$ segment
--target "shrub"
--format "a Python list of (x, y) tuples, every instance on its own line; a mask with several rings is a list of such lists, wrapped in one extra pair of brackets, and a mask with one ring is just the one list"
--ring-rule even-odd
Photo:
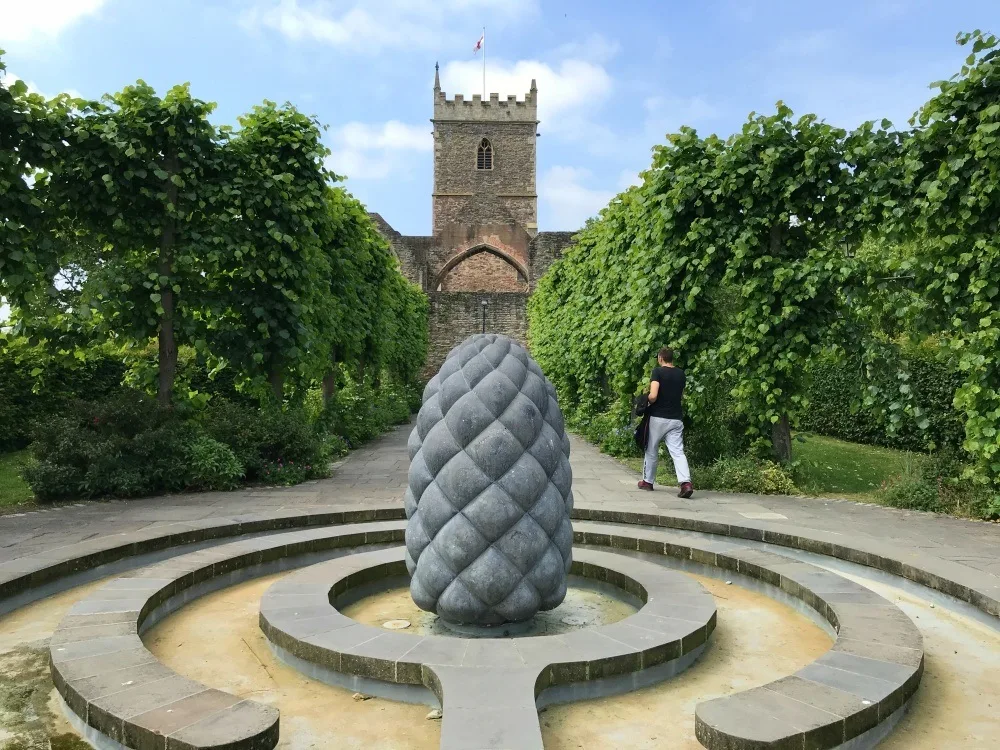
[(750, 449), (749, 422), (745, 417), (738, 414), (728, 392), (731, 386), (727, 381), (715, 379), (711, 375), (710, 386), (699, 392), (691, 393), (691, 400), (697, 399), (698, 407), (696, 413), (686, 416), (684, 436), (685, 453), (693, 466), (709, 466), (718, 459), (743, 455)]
[(893, 507), (917, 510), (940, 512), (943, 507), (938, 489), (935, 485), (919, 475), (903, 474), (884, 482), (877, 491), (876, 495), (881, 502)]
[(33, 427), (49, 415), (62, 413), (73, 400), (99, 400), (109, 396), (120, 388), (125, 367), (120, 358), (109, 346), (90, 350), (84, 360), (68, 357), (51, 356), (42, 349), (30, 346), (22, 339), (6, 339), (0, 346), (0, 423), (4, 428), (0, 433), (0, 452), (18, 450), (30, 444)]
[(597, 445), (602, 451), (617, 457), (639, 456), (640, 454), (634, 440), (634, 430), (630, 420), (630, 416), (619, 409), (613, 409), (608, 411), (598, 414), (587, 420), (574, 415), (567, 420), (571, 428), (576, 430), (585, 436), (587, 440)]
[(262, 468), (261, 479), (264, 483), (269, 484), (288, 486), (298, 484), (312, 477), (312, 465), (297, 465), (293, 462), (284, 463), (280, 461), (265, 462)]
[(226, 445), (210, 437), (202, 435), (196, 438), (187, 446), (188, 468), (188, 487), (196, 489), (223, 490), (236, 488), (244, 474), (243, 467), (231, 449)]
[(330, 459), (336, 459), (347, 455), (350, 449), (346, 441), (341, 436), (334, 434), (325, 434), (323, 438), (324, 449), (328, 455)]
[(309, 478), (325, 476), (327, 472), (328, 455), (321, 434), (309, 421), (306, 410), (301, 407), (281, 408), (271, 405), (259, 408), (222, 399), (213, 399), (202, 416), (202, 425), (209, 436), (230, 448), (239, 462), (247, 480), (263, 480), (267, 467), (273, 464), (293, 462), (301, 466), (310, 466)]
[(916, 510), (952, 513), (984, 518), (1000, 517), (1000, 508), (995, 503), (991, 505), (991, 496), (986, 487), (967, 478), (968, 465), (962, 460), (962, 454), (955, 450), (944, 449), (922, 457), (917, 466), (883, 483), (875, 493), (880, 502), (895, 507)]
[(419, 403), (420, 393), (415, 386), (406, 386), (390, 381), (384, 382), (376, 391), (368, 381), (362, 382), (345, 375), (335, 399), (326, 405), (318, 418), (318, 424), (327, 432), (340, 435), (352, 449), (383, 433), (389, 426), (406, 423), (410, 418), (414, 401)]
[(181, 421), (172, 413), (159, 408), (151, 398), (136, 392), (124, 391), (115, 398), (93, 403), (74, 402), (61, 415), (42, 418), (35, 432), (31, 450), (33, 459), (25, 469), (25, 479), (40, 500), (54, 500), (81, 497), (132, 497), (182, 489), (187, 485), (187, 446), (195, 435), (194, 427)]
[(695, 485), (700, 488), (755, 494), (796, 494), (798, 491), (791, 477), (781, 465), (749, 455), (719, 458), (711, 466), (694, 471)]

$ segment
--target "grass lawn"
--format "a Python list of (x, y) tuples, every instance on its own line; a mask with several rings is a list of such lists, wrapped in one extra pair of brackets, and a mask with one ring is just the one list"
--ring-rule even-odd
[[(876, 503), (875, 490), (886, 480), (904, 473), (915, 472), (921, 458), (919, 454), (853, 443), (817, 435), (798, 435), (793, 441), (793, 467), (792, 475), (797, 487), (806, 495), (836, 497)], [(662, 454), (658, 467), (657, 482), (665, 486), (677, 486), (670, 457)], [(635, 471), (642, 473), (643, 460), (639, 458), (625, 458), (621, 461)], [(698, 470), (694, 469), (695, 480), (697, 485)]]
[(13, 453), (0, 454), (0, 512), (7, 508), (31, 502), (33, 498), (33, 494), (29, 487), (21, 478), (19, 474), (19, 468), (28, 455), (27, 450)]
[(879, 447), (857, 444), (818, 435), (796, 436), (792, 446), (794, 464), (793, 477), (798, 487), (808, 495), (835, 495), (841, 497), (868, 498), (885, 480), (898, 475), (916, 471), (921, 458), (920, 454)]

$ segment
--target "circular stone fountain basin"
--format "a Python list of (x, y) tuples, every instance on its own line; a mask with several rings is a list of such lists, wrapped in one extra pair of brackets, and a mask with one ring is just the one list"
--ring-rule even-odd
[(406, 581), (393, 578), (385, 579), (385, 587), (371, 586), (370, 594), (364, 586), (333, 602), (341, 613), (362, 624), (414, 635), (432, 635), (471, 638), (514, 638), (565, 634), (576, 630), (612, 624), (635, 614), (643, 604), (637, 597), (616, 587), (577, 575), (570, 575), (568, 579), (567, 594), (562, 604), (551, 610), (540, 612), (527, 621), (490, 627), (449, 623), (435, 614), (422, 610), (413, 601)]
[[(468, 637), (450, 630), (445, 634), (421, 632), (423, 626), (395, 629), (384, 628), (385, 621), (406, 619), (386, 610), (367, 625), (344, 614), (376, 593), (405, 585), (406, 572), (403, 549), (395, 548), (332, 560), (311, 566), (277, 581), (261, 598), (260, 625), (278, 657), (312, 677), (351, 688), (398, 699), (442, 704), (447, 717), (449, 702), (469, 700), (469, 684), (489, 685), (491, 694), (516, 695), (533, 713), (537, 705), (626, 691), (665, 679), (687, 668), (700, 655), (716, 623), (714, 598), (693, 578), (650, 562), (596, 550), (576, 550), (571, 573), (597, 589), (578, 587), (584, 607), (572, 607), (560, 616), (556, 607), (551, 624), (563, 632), (506, 637), (502, 628), (493, 628), (494, 637)], [(641, 607), (614, 622), (573, 624), (587, 611), (614, 609), (631, 600)]]

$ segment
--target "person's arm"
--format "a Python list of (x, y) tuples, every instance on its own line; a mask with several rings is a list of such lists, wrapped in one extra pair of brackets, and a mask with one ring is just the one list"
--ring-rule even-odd
[(657, 398), (660, 384), (658, 380), (652, 380), (650, 386), (648, 399), (650, 403), (655, 402)]

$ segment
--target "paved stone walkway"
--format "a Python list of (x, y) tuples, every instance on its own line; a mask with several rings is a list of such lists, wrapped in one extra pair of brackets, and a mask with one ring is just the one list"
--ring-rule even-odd
[[(651, 493), (636, 490), (637, 475), (580, 439), (574, 439), (572, 457), (576, 507), (672, 515), (676, 518), (734, 525), (854, 547), (910, 562), (1000, 598), (1000, 525), (877, 507), (837, 500), (699, 492), (690, 500), (678, 499), (673, 488), (661, 488)], [(290, 488), (263, 488), (224, 493), (183, 494), (129, 501), (92, 502), (0, 517), (0, 565), (27, 556), (110, 535), (141, 530), (166, 532), (189, 523), (222, 521), (264, 511), (342, 510), (402, 504), (408, 466), (406, 443), (409, 427), (403, 426), (352, 454), (337, 467), (333, 477)]]

